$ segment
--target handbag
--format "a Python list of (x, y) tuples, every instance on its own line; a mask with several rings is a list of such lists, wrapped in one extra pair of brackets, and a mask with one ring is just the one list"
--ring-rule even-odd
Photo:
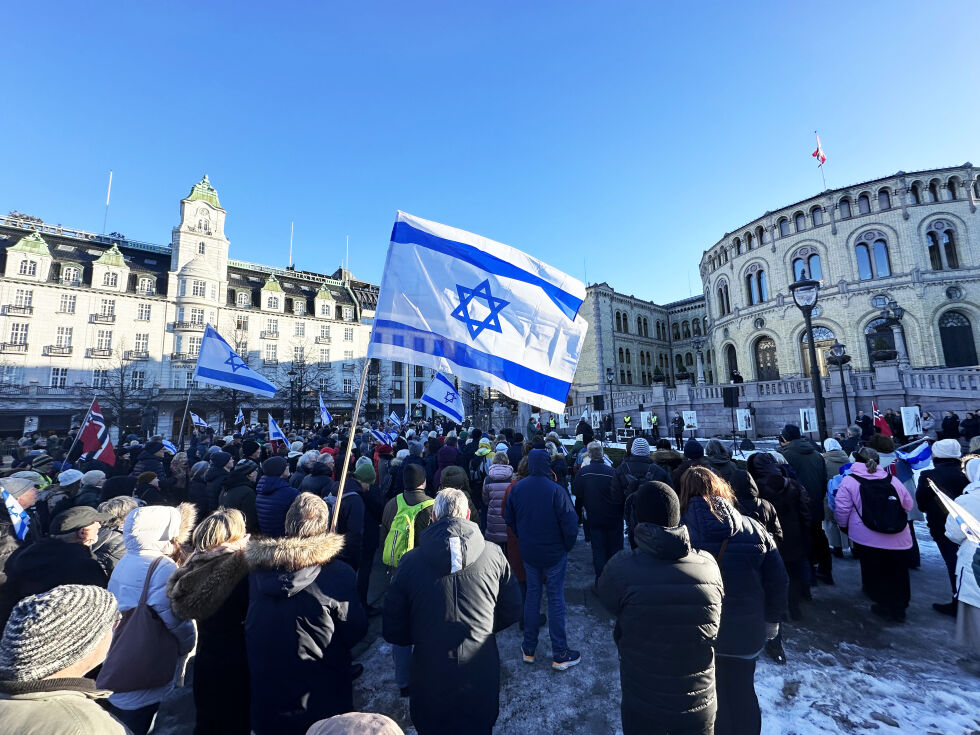
[(96, 681), (97, 687), (115, 692), (128, 692), (163, 687), (173, 680), (179, 658), (179, 642), (156, 612), (147, 602), (150, 580), (163, 557), (157, 557), (150, 566), (138, 603), (134, 608), (124, 611), (114, 635), (105, 661)]

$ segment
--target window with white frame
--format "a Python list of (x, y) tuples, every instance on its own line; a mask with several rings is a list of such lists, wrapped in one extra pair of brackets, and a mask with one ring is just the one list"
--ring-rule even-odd
[(112, 350), (112, 330), (98, 330), (96, 344), (96, 348), (100, 350)]
[(241, 308), (251, 306), (251, 296), (249, 292), (245, 291), (239, 291), (236, 296), (236, 300), (237, 306)]
[(143, 390), (145, 386), (145, 371), (141, 370), (135, 370), (131, 372), (130, 390)]
[(32, 307), (33, 301), (33, 290), (21, 289), (17, 289), (15, 293), (15, 306), (28, 308)]
[(324, 339), (330, 339), (330, 325), (320, 325), (320, 337)]
[(320, 307), (320, 316), (325, 317), (332, 318), (333, 314), (333, 306), (331, 302), (321, 302)]
[(197, 297), (202, 297), (202, 298), (206, 296), (206, 282), (199, 280), (194, 280), (192, 283), (192, 296)]
[(267, 361), (277, 361), (277, 344), (273, 343), (266, 343), (264, 350), (264, 359)]
[(318, 378), (318, 386), (320, 393), (329, 392), (330, 388), (330, 378), (322, 376)]
[(55, 345), (58, 347), (65, 348), (72, 347), (73, 327), (67, 326), (58, 326), (57, 328)]
[(206, 247), (204, 242), (203, 241), (198, 243), (198, 254), (203, 255), (204, 255), (206, 251)]
[(344, 353), (344, 359), (345, 361), (349, 361), (353, 360), (353, 351), (351, 350), (345, 350)]
[(10, 343), (16, 345), (26, 345), (28, 337), (28, 329), (29, 325), (26, 323), (15, 322), (11, 324), (10, 335)]
[(68, 383), (68, 368), (58, 367), (51, 368), (50, 381), (50, 387), (55, 388), (66, 388)]
[(212, 284), (210, 290), (210, 297), (212, 301), (217, 300), (217, 286), (216, 284)]
[(344, 340), (347, 342), (352, 342), (354, 339), (354, 331), (353, 327), (346, 327), (344, 331)]
[(106, 369), (95, 369), (93, 373), (92, 387), (97, 388), (104, 388), (109, 386), (109, 371)]
[(61, 313), (75, 313), (76, 309), (76, 296), (73, 294), (61, 294), (59, 302), (59, 307), (58, 311)]
[(349, 321), (353, 320), (353, 316), (354, 312), (352, 307), (343, 307), (343, 317), (345, 321)]
[(118, 273), (114, 271), (108, 271), (104, 273), (103, 280), (103, 286), (108, 287), (118, 287)]
[(320, 353), (319, 362), (325, 364), (330, 362), (330, 352), (329, 348), (321, 348)]
[(100, 299), (100, 315), (110, 317), (115, 315), (115, 299)]
[(182, 297), (186, 295), (186, 289), (187, 283), (186, 279), (180, 279), (178, 283), (178, 296)]
[(188, 341), (189, 345), (189, 355), (193, 356), (197, 356), (200, 350), (202, 339), (200, 336), (191, 336)]
[(204, 325), (204, 310), (200, 308), (190, 308), (190, 323), (198, 325)]
[(37, 273), (37, 262), (32, 260), (25, 260), (20, 261), (19, 271), (19, 275), (35, 276)]
[(293, 362), (297, 362), (302, 363), (304, 360), (304, 348), (301, 346), (293, 346)]
[(235, 329), (242, 331), (248, 331), (248, 317), (239, 315), (240, 316), (236, 316), (236, 324)]
[(343, 391), (346, 393), (353, 393), (353, 379), (349, 377), (345, 377), (343, 380)]
[(144, 277), (139, 279), (137, 289), (140, 294), (152, 295), (155, 291), (154, 284), (154, 279)]
[(23, 366), (16, 366), (7, 364), (5, 365), (0, 365), (0, 384), (8, 386), (20, 386), (23, 382)]
[(278, 334), (278, 320), (276, 319), (270, 318), (266, 320), (266, 332), (273, 334)]
[(62, 285), (78, 285), (80, 281), (80, 272), (78, 268), (73, 266), (62, 267), (61, 276)]
[(138, 309), (137, 320), (142, 321), (149, 321), (151, 316), (151, 304), (145, 303), (138, 304)]
[(296, 322), (294, 326), (294, 335), (300, 337), (305, 336), (305, 322)]
[(134, 339), (134, 350), (137, 352), (148, 352), (148, 345), (149, 333), (136, 333)]
[(305, 300), (294, 300), (293, 310), (295, 315), (305, 316), (307, 312), (307, 309)]
[(267, 309), (279, 309), (280, 302), (278, 297), (274, 296), (270, 296), (267, 300)]

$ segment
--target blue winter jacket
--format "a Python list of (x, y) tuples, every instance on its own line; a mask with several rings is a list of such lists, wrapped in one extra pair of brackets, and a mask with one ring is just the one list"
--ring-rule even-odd
[(519, 540), (521, 556), (525, 562), (538, 569), (547, 569), (558, 563), (573, 547), (577, 536), (578, 518), (567, 491), (553, 480), (549, 453), (543, 449), (534, 449), (528, 455), (529, 476), (515, 484), (508, 495), (505, 511), (505, 522)]
[[(704, 498), (692, 497), (682, 520), (688, 529), (692, 547), (721, 557), (720, 567), (725, 591), (720, 627), (715, 654), (747, 657), (757, 655), (765, 645), (765, 623), (781, 623), (787, 611), (788, 578), (781, 558), (772, 538), (758, 522), (739, 513), (730, 503), (720, 498), (713, 498), (714, 514)], [(722, 544), (727, 541), (722, 555)]]
[(281, 537), (285, 535), (284, 525), (286, 514), (293, 501), (299, 495), (299, 491), (291, 487), (287, 479), (263, 475), (259, 480), (256, 489), (256, 509), (258, 520), (259, 531), (264, 535), (272, 537)]

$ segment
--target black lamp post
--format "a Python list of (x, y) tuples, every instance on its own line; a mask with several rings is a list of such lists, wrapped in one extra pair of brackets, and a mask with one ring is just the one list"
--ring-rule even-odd
[(615, 414), (613, 402), (613, 392), (614, 372), (612, 368), (606, 367), (606, 378), (609, 388), (610, 405), (609, 408), (611, 421), (610, 421), (612, 436), (612, 441), (615, 441)]
[(295, 401), (294, 403), (295, 387), (295, 378), (298, 373), (292, 368), (286, 373), (290, 380), (290, 394), (289, 398), (290, 404), (290, 422), (291, 424), (295, 423), (294, 411)]
[(827, 363), (839, 366), (843, 399), (847, 426), (851, 426), (851, 416), (845, 379), (844, 375), (843, 366), (851, 361), (851, 357), (845, 353), (845, 346), (836, 339), (834, 343), (830, 348), (830, 354), (827, 358)]
[(789, 286), (795, 303), (803, 314), (805, 322), (809, 353), (811, 378), (816, 407), (819, 438), (821, 442), (827, 437), (827, 429), (822, 384), (817, 360), (811, 316), (813, 308), (817, 305), (819, 293), (819, 281), (807, 278), (805, 270), (798, 280)]

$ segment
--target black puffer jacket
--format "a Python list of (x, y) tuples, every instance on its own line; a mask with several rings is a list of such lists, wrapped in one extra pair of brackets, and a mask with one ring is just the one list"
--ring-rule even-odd
[(124, 536), (121, 525), (117, 527), (107, 525), (100, 528), (96, 543), (90, 548), (93, 554), (104, 570), (108, 578), (111, 574), (116, 565), (126, 553), (124, 541)]
[(919, 510), (926, 514), (927, 525), (933, 538), (945, 538), (945, 527), (948, 513), (926, 481), (930, 479), (947, 495), (953, 499), (959, 497), (969, 481), (962, 469), (961, 459), (956, 458), (933, 458), (934, 468), (920, 472), (916, 494), (916, 502)]
[(718, 565), (709, 553), (692, 550), (687, 527), (666, 528), (641, 522), (634, 530), (636, 549), (619, 552), (608, 562), (598, 582), (598, 594), (605, 607), (617, 617), (614, 639), (619, 649), (623, 708), (678, 729), (698, 731), (713, 719), (715, 711), (714, 648), (720, 625), (724, 589)]
[(781, 447), (780, 451), (794, 471), (798, 480), (806, 490), (809, 500), (809, 507), (811, 518), (818, 519), (823, 517), (823, 500), (826, 494), (827, 486), (827, 479), (826, 467), (822, 455), (816, 449), (811, 441), (804, 438), (799, 438), (791, 441)]
[(810, 545), (810, 531), (811, 519), (806, 490), (795, 480), (787, 476), (781, 469), (786, 465), (779, 465), (774, 458), (765, 452), (757, 452), (749, 457), (748, 466), (759, 490), (759, 497), (769, 502), (774, 509), (779, 521), (781, 539), (777, 539), (777, 545), (785, 562), (797, 562), (808, 555)]
[(231, 473), (223, 467), (212, 466), (207, 471), (204, 478), (205, 486), (206, 507), (202, 507), (198, 504), (199, 518), (203, 519), (209, 515), (217, 509), (220, 493)]
[[(456, 518), (444, 518), (424, 530), (415, 548), (402, 556), (384, 603), (383, 636), (389, 643), (414, 646), (411, 664), (412, 693), (410, 707), (412, 721), (418, 730), (429, 735), (455, 735), (468, 732), (490, 732), (499, 712), (500, 659), (494, 634), (516, 622), (522, 613), (521, 594), (504, 554), (496, 544), (485, 542), (476, 523)], [(458, 568), (452, 568), (451, 539), (459, 544)]]
[(249, 533), (255, 533), (259, 531), (256, 503), (256, 491), (252, 484), (247, 478), (247, 474), (232, 471), (225, 481), (224, 487), (218, 498), (218, 507), (234, 508), (240, 510), (245, 517), (246, 527)]
[(574, 487), (576, 498), (582, 501), (589, 523), (601, 527), (618, 527), (622, 530), (624, 505), (624, 498), (613, 490), (615, 470), (600, 460), (582, 467), (575, 476)]
[(743, 471), (738, 470), (748, 478), (748, 482), (740, 482), (737, 487), (733, 485), (737, 502), (738, 510), (743, 514), (759, 522), (770, 534), (776, 543), (777, 547), (780, 547), (783, 539), (783, 533), (778, 515), (774, 507), (768, 500), (760, 498), (759, 491), (754, 480)]
[(712, 497), (714, 513), (703, 497), (692, 497), (683, 516), (683, 521), (689, 530), (692, 546), (718, 557), (724, 544), (725, 549), (720, 566), (726, 593), (716, 651), (718, 655), (751, 656), (761, 652), (766, 639), (765, 624), (781, 622), (787, 611), (788, 578), (781, 558), (773, 540), (756, 521), (742, 515), (724, 499)]

